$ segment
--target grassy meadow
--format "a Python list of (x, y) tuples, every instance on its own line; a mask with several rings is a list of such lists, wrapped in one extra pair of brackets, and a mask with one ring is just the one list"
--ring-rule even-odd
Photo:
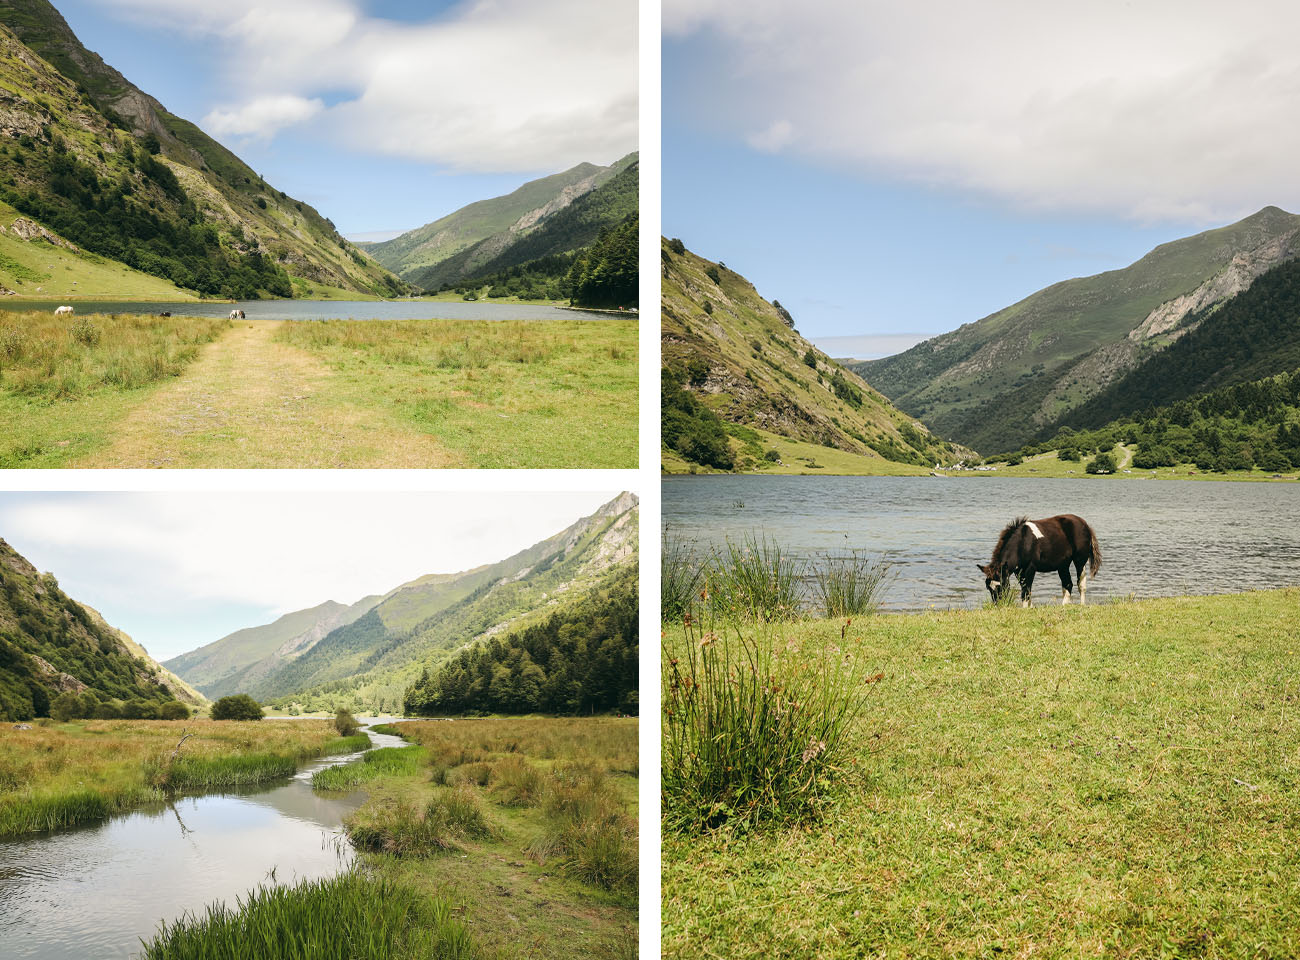
[(457, 320), (331, 321), (282, 325), (278, 340), (311, 353), (335, 370), (336, 391), (358, 406), (382, 410), (423, 432), (434, 436), (456, 461), (449, 465), (472, 467), (628, 467), (636, 464), (638, 436), (637, 381), (637, 322), (635, 318), (592, 321), (461, 321)]
[[(691, 614), (668, 617), (664, 627), (664, 734), (663, 949), (665, 957), (1290, 957), (1300, 955), (1300, 634), (1300, 589), (1086, 606), (994, 607), (971, 611), (767, 622)], [(765, 767), (783, 764), (790, 775), (768, 781), (749, 759), (761, 751)]]
[[(887, 460), (878, 454), (864, 455), (781, 436), (761, 429), (751, 428), (760, 438), (763, 451), (776, 450), (780, 458), (774, 461), (744, 457), (744, 443), (733, 435), (728, 442), (741, 461), (750, 467), (731, 472), (764, 475), (914, 476), (930, 474), (929, 468)], [(661, 451), (661, 472), (668, 474), (693, 474), (728, 473), (687, 461), (674, 451), (665, 447)]]
[(1119, 469), (1113, 474), (1089, 475), (1084, 470), (1091, 455), (1079, 461), (1060, 460), (1055, 450), (1024, 458), (1022, 462), (1013, 466), (1006, 463), (994, 463), (995, 471), (946, 471), (948, 476), (966, 478), (991, 476), (1014, 477), (1091, 479), (1152, 479), (1260, 481), (1300, 480), (1295, 469), (1280, 474), (1255, 468), (1222, 472), (1202, 471), (1193, 464), (1181, 464), (1176, 466), (1138, 469), (1130, 466), (1136, 448), (1131, 445), (1117, 444), (1110, 452)]
[[(199, 720), (173, 721), (88, 720), (65, 723), (37, 723), (25, 731), (8, 724), (0, 726), (0, 838), (94, 822), (176, 793), (263, 782), (293, 773), (302, 760), (363, 749), (368, 737), (340, 738), (329, 721), (249, 722)], [(176, 754), (179, 740), (186, 738)]]
[(52, 311), (0, 313), (0, 467), (55, 467), (103, 445), (117, 422), (160, 383), (177, 376), (197, 358), (203, 346), (219, 338), (231, 325), (227, 319), (116, 315), (79, 315), (70, 319), (55, 317)]
[(412, 742), (408, 746), (373, 751), (358, 763), (317, 774), (312, 785), (319, 790), (365, 790), (369, 799), (345, 824), (352, 844), (364, 852), (362, 866), (375, 879), (415, 892), (429, 904), (448, 903), (464, 925), (479, 958), (634, 958), (637, 954), (637, 721), (604, 718), (556, 719), (526, 718), (403, 722), (379, 732), (396, 732)]

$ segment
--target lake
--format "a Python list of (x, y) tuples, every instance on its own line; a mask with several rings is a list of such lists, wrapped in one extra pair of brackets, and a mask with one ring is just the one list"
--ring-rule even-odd
[[(1233, 592), (1300, 585), (1300, 489), (1295, 484), (1129, 480), (1046, 480), (1005, 478), (701, 476), (662, 479), (663, 523), (670, 535), (703, 555), (730, 539), (736, 543), (749, 534), (767, 535), (801, 558), (855, 549), (886, 557), (896, 574), (884, 593), (884, 609), (911, 610), (971, 607), (985, 602), (984, 578), (974, 566), (989, 560), (996, 538), (1007, 522), (1022, 514), (1032, 520), (1062, 513), (1078, 513), (1095, 529), (1104, 561), (1096, 579), (1089, 578), (1089, 600)], [(1035, 581), (1035, 603), (1059, 602), (1060, 583), (1054, 574), (1039, 574)]]
[[(154, 314), (165, 311), (177, 316), (226, 317), (232, 309), (243, 309), (248, 318), (274, 320), (369, 319), (440, 319), (501, 321), (506, 320), (606, 320), (613, 314), (534, 304), (505, 303), (491, 300), (467, 301), (430, 301), (426, 300), (362, 301), (260, 300), (234, 303), (206, 301), (157, 302), (87, 301), (69, 301), (78, 314), (117, 313)], [(52, 301), (25, 301), (14, 298), (0, 298), (0, 309), (11, 311), (53, 311), (59, 304)]]
[[(7, 960), (105, 960), (130, 957), (155, 933), (160, 922), (203, 912), (207, 905), (221, 900), (232, 906), (237, 898), (264, 881), (286, 884), (333, 875), (349, 865), (354, 855), (341, 830), (342, 819), (364, 801), (364, 793), (319, 794), (311, 789), (311, 775), (319, 769), (360, 759), (359, 753), (311, 762), (286, 781), (254, 788), (178, 798), (168, 804), (138, 810), (97, 825), (0, 841), (0, 955)], [(400, 738), (368, 731), (373, 748), (406, 745)]]

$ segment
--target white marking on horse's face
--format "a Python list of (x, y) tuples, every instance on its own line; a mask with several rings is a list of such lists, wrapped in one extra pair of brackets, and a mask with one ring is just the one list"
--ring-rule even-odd
[(1035, 523), (1026, 521), (1026, 526), (1036, 539), (1043, 539), (1044, 536)]
[(995, 591), (1000, 589), (1001, 585), (1000, 581), (994, 580), (989, 583), (989, 588)]

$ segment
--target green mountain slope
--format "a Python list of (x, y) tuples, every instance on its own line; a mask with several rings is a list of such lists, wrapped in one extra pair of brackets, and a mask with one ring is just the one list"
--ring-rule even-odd
[(244, 691), (250, 683), (279, 664), (304, 652), (331, 631), (354, 621), (369, 611), (381, 598), (373, 595), (350, 605), (329, 601), (312, 608), (286, 614), (270, 624), (240, 630), (203, 647), (167, 661), (164, 665), (213, 698)]
[(158, 704), (179, 698), (195, 702), (177, 683), (175, 693), (167, 684), (174, 679), (125, 635), (106, 624), (99, 614), (64, 595), (53, 575), (39, 573), (29, 562), (0, 539), (0, 720), (18, 720), (48, 715), (50, 702), (63, 693), (90, 694), (99, 702), (140, 700)]
[[(633, 155), (608, 170), (618, 171), (566, 205), (533, 220), (526, 229), (519, 229), (517, 225), (488, 237), (433, 265), (404, 273), (404, 278), (424, 289), (448, 288), (546, 258), (559, 258), (593, 244), (603, 231), (636, 215), (638, 210), (639, 182), (639, 165)], [(552, 272), (564, 275), (572, 258), (563, 263), (557, 263)], [(518, 223), (530, 222), (527, 216)]]
[(1300, 254), (1300, 218), (1273, 206), (1237, 223), (1162, 245), (1128, 267), (1053, 285), (997, 313), (887, 358), (852, 365), (905, 410), (925, 421), (937, 433), (986, 452), (1015, 447), (1084, 402), (1184, 334), (1217, 305), (1250, 286), (1263, 272)]
[(252, 169), (189, 122), (175, 116), (83, 46), (47, 0), (0, 0), (0, 126), (9, 134), (0, 158), (0, 199), (85, 250), (206, 294), (231, 296), (300, 295), (317, 284), (382, 295), (403, 293), (409, 288), (343, 238), (316, 210), (267, 185)]
[[(423, 577), (392, 590), (352, 622), (338, 627), (292, 657), (268, 657), (240, 668), (241, 692), (286, 706), (296, 702), (313, 709), (338, 708), (400, 710), (406, 689), (425, 669), (479, 636), (525, 622), (567, 600), (566, 595), (600, 579), (610, 568), (636, 562), (636, 498), (625, 494), (558, 534), (497, 563), (456, 574)], [(182, 676), (191, 679), (186, 655), (168, 663)], [(207, 692), (234, 689), (229, 675)]]
[(471, 645), (431, 674), (426, 670), (405, 694), (405, 713), (425, 716), (483, 712), (585, 715), (603, 711), (637, 712), (638, 574), (636, 564), (616, 568), (596, 586), (538, 622)]
[(404, 278), (408, 278), (492, 237), (498, 237), (496, 249), (482, 248), (479, 254), (486, 260), (502, 251), (511, 240), (613, 177), (637, 159), (635, 153), (607, 167), (583, 163), (568, 170), (526, 183), (508, 195), (475, 202), (437, 220), (387, 241), (360, 245), (379, 262)]
[[(665, 470), (689, 469), (691, 464), (738, 471), (770, 470), (782, 464), (765, 456), (770, 448), (783, 455), (780, 440), (793, 441), (805, 458), (824, 464), (841, 453), (839, 473), (913, 472), (951, 458), (954, 452), (854, 373), (819, 351), (793, 329), (793, 320), (776, 301), (768, 302), (739, 274), (688, 251), (677, 241), (665, 241), (662, 251), (661, 311), (664, 465)], [(798, 445), (820, 447), (811, 456)]]

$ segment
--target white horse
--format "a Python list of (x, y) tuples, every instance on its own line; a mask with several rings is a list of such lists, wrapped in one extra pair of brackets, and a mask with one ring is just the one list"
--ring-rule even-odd
[(230, 312), (229, 317), (230, 320), (241, 319), (246, 319), (245, 312), (241, 309), (235, 309)]
[(74, 307), (67, 305), (63, 305), (56, 308), (54, 312), (55, 316), (71, 316), (74, 312)]

